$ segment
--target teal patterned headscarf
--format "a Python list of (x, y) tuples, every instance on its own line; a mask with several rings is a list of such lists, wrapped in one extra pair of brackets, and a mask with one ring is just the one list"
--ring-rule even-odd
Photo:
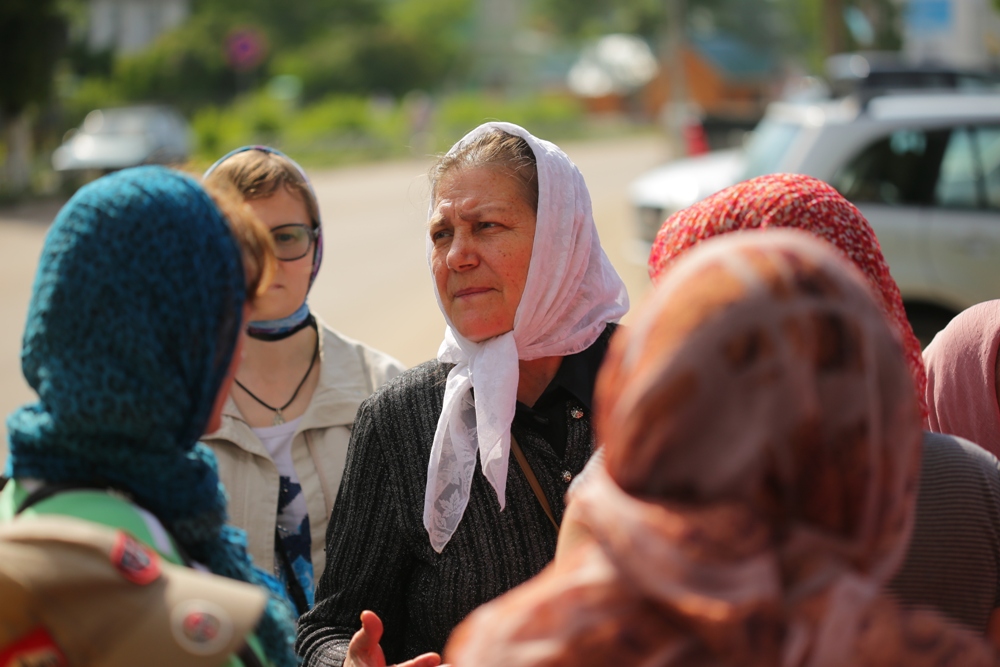
[[(51, 483), (106, 484), (124, 491), (159, 518), (193, 559), (206, 565), (213, 573), (275, 589), (276, 582), (251, 564), (243, 531), (226, 524), (226, 501), (213, 452), (199, 442), (236, 346), (246, 291), (240, 251), (225, 219), (207, 193), (191, 178), (163, 167), (139, 167), (109, 175), (81, 189), (61, 210), (46, 238), (34, 285), (23, 342), (21, 369), (40, 400), (15, 411), (7, 420), (10, 450), (6, 473), (11, 478), (39, 478)], [(288, 606), (274, 595), (256, 631), (270, 660), (283, 667), (297, 664), (292, 647), (294, 631)]]

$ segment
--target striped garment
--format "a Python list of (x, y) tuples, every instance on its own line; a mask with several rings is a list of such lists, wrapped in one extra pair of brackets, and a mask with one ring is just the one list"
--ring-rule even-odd
[(981, 633), (985, 633), (991, 612), (1000, 605), (1000, 474), (998, 459), (977, 445), (958, 437), (925, 432), (914, 530), (909, 549), (901, 569), (888, 587), (905, 607), (933, 607), (949, 618)]
[[(389, 665), (428, 651), (441, 651), (451, 631), (470, 611), (536, 575), (554, 556), (557, 535), (517, 464), (509, 465), (505, 509), (501, 513), (495, 492), (476, 466), (469, 503), (458, 529), (441, 554), (432, 550), (422, 516), (429, 453), (442, 403), (446, 378), (451, 366), (432, 360), (396, 377), (362, 405), (357, 417), (342, 482), (327, 534), (327, 566), (318, 584), (315, 607), (299, 620), (297, 649), (306, 665), (342, 665), (351, 636), (360, 627), (359, 616), (363, 609), (374, 610), (384, 622), (385, 632), (381, 644)], [(564, 495), (572, 478), (581, 471), (594, 449), (589, 409), (566, 392), (564, 414), (567, 442), (564, 456), (560, 457), (527, 419), (515, 418), (512, 430), (525, 453), (557, 519), (564, 513)], [(606, 346), (614, 327), (610, 326), (593, 346)]]

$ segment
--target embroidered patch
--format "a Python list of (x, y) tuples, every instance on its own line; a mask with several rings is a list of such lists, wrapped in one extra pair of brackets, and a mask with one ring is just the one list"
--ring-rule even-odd
[(68, 662), (64, 655), (44, 627), (39, 627), (8, 646), (0, 649), (0, 667), (68, 667)]
[(188, 600), (176, 605), (171, 614), (171, 627), (175, 639), (182, 648), (195, 655), (211, 655), (223, 650), (229, 643), (233, 634), (232, 620), (226, 611), (214, 603), (203, 600)]
[(136, 584), (147, 585), (159, 578), (161, 571), (158, 555), (154, 552), (138, 542), (135, 538), (124, 532), (119, 532), (111, 552), (111, 561), (114, 566), (124, 578)]

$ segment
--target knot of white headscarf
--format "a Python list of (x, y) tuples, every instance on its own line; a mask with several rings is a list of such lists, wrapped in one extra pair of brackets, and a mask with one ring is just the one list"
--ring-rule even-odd
[[(468, 504), (477, 451), (484, 476), (496, 492), (501, 511), (504, 507), (510, 445), (510, 427), (514, 416), (519, 374), (518, 361), (555, 356), (566, 356), (583, 351), (595, 342), (609, 322), (617, 322), (629, 309), (626, 288), (601, 247), (592, 214), (590, 196), (581, 173), (559, 147), (535, 137), (519, 126), (498, 122), (481, 125), (467, 135), (450, 150), (452, 154), (487, 131), (498, 129), (526, 140), (536, 158), (539, 193), (535, 233), (527, 279), (511, 331), (479, 343), (468, 341), (449, 322), (437, 360), (455, 364), (447, 379), (442, 410), (437, 426), (428, 466), (423, 519), (432, 547), (440, 553), (454, 534)], [(430, 265), (433, 243), (427, 235), (427, 258)], [(439, 307), (444, 309), (435, 285)]]

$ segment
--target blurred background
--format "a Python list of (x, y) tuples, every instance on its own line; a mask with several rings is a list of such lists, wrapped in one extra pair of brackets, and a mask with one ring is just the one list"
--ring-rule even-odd
[[(643, 264), (653, 235), (666, 215), (747, 176), (774, 171), (801, 171), (830, 181), (869, 215), (925, 341), (956, 312), (979, 300), (1000, 296), (1000, 95), (995, 92), (1000, 54), (1000, 16), (993, 0), (296, 0), (3, 0), (0, 4), (0, 415), (33, 397), (21, 378), (18, 353), (33, 272), (47, 226), (67, 197), (83, 183), (122, 167), (158, 161), (200, 171), (230, 149), (253, 142), (278, 146), (303, 164), (315, 180), (332, 247), (311, 298), (314, 309), (333, 326), (413, 364), (433, 357), (444, 327), (427, 278), (422, 238), (427, 202), (426, 172), (431, 158), (484, 120), (509, 120), (565, 147), (589, 181), (602, 242), (637, 303), (648, 288)], [(949, 258), (934, 253), (945, 247), (958, 248)], [(954, 277), (958, 264), (974, 273)]]
[[(104, 156), (104, 164), (84, 153), (52, 155), (75, 131), (95, 135), (143, 127), (161, 153), (143, 159), (187, 158), (207, 164), (232, 147), (254, 141), (278, 145), (311, 167), (436, 152), (486, 117), (510, 119), (559, 140), (660, 127), (686, 112), (701, 116), (710, 148), (740, 141), (739, 132), (752, 128), (768, 103), (808, 74), (823, 75), (826, 56), (854, 50), (928, 50), (908, 37), (908, 25), (942, 20), (964, 30), (934, 54), (939, 61), (957, 57), (964, 64), (991, 62), (1000, 44), (996, 30), (973, 40), (987, 23), (973, 16), (969, 26), (956, 25), (966, 5), (996, 20), (982, 0), (469, 0), (302, 0), (292, 3), (269, 0), (4, 0), (0, 9), (0, 119), (2, 126), (0, 196), (8, 200), (27, 193), (56, 194), (64, 184), (58, 173), (112, 168), (136, 155)], [(143, 113), (90, 115), (94, 110), (143, 104)]]

